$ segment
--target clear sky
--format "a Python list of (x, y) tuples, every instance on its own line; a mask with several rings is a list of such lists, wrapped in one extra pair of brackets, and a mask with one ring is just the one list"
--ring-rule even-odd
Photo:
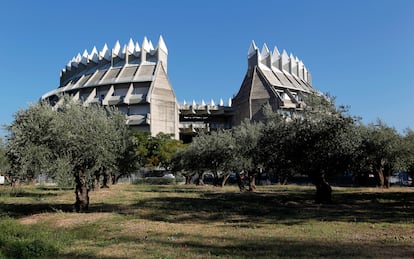
[(287, 1), (265, 0), (246, 1), (242, 0), (172, 1), (81, 1), (77, 0), (63, 1), (0, 1), (0, 104), (0, 125), (12, 123), (14, 113), (37, 101), (42, 95), (58, 86), (60, 72), (72, 57), (96, 46), (100, 51), (106, 42), (111, 49), (118, 39), (123, 46), (131, 38), (141, 44), (145, 35), (156, 45), (159, 35), (163, 36), (169, 51), (168, 62), (168, 74), (179, 102), (196, 100), (199, 104), (203, 98), (208, 103), (212, 98), (217, 103), (220, 98), (226, 101), (237, 93), (247, 69), (247, 52), (252, 39), (261, 48), (264, 42), (272, 50), (274, 46), (300, 57), (312, 74), (313, 86), (319, 90), (337, 97), (337, 104), (350, 105), (351, 114), (362, 117), (365, 123), (375, 122), (378, 117), (401, 132), (408, 127), (414, 129), (414, 83), (414, 1), (410, 0), (305, 0)]

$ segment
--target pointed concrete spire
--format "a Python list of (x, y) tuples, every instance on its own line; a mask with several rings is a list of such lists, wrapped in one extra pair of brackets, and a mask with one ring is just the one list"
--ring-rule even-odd
[(168, 54), (168, 50), (164, 41), (162, 35), (160, 35), (156, 49), (164, 51), (167, 55)]
[(186, 106), (187, 104), (186, 100), (183, 101), (183, 106)]
[(150, 51), (154, 50), (154, 48), (153, 44), (151, 40), (149, 40)]
[(280, 61), (279, 63), (280, 57), (280, 53), (277, 47), (275, 45), (272, 55), (272, 66), (280, 70)]
[(230, 108), (232, 105), (232, 98), (229, 98), (228, 105)]
[(220, 99), (219, 102), (219, 106), (224, 106), (224, 103), (222, 99)]
[(102, 49), (99, 54), (100, 58), (109, 61), (111, 60), (111, 52), (110, 54), (109, 49), (106, 43), (105, 43)]
[(145, 52), (150, 52), (150, 47), (147, 37), (144, 37), (144, 39), (142, 45), (142, 50), (147, 51)]
[(71, 71), (71, 61), (69, 61), (66, 66), (66, 70), (69, 71)]
[(87, 50), (85, 49), (82, 55), (80, 62), (81, 63), (85, 65), (87, 65), (89, 55)]
[(264, 43), (262, 48), (261, 55), (263, 58), (268, 56), (270, 52), (266, 44), (267, 43)]
[(133, 54), (137, 57), (139, 57), (140, 53), (141, 50), (139, 45), (137, 41), (135, 44), (135, 46)]
[(89, 55), (87, 49), (85, 49), (82, 55), (82, 57), (86, 57), (86, 59)]
[(206, 106), (206, 104), (204, 100), (202, 100), (201, 104), (202, 106)]
[(279, 58), (280, 54), (280, 53), (277, 47), (275, 45), (273, 52), (273, 56), (276, 56), (276, 54)]
[(256, 54), (256, 53), (258, 49), (253, 39), (252, 42), (249, 48), (248, 53), (248, 58), (249, 58), (255, 54)]
[(91, 52), (88, 57), (88, 59), (94, 62), (94, 63), (98, 63), (99, 59), (98, 52), (96, 48), (96, 46), (94, 46)]
[(287, 50), (283, 50), (281, 56), (281, 65), (280, 69), (283, 70), (283, 69), (287, 71), (289, 71), (289, 57), (286, 51)]
[(196, 103), (194, 99), (192, 102), (192, 106), (195, 107), (196, 105)]
[(134, 43), (132, 39), (133, 38), (130, 38), (128, 44), (127, 48), (128, 54), (133, 54), (135, 49)]
[(71, 62), (71, 66), (74, 67), (78, 68), (76, 67), (78, 67), (78, 63), (79, 63), (77, 59), (78, 59), (79, 56), (79, 60), (81, 58), (79, 53), (78, 52), (78, 56), (72, 58)]
[(210, 106), (215, 106), (214, 100), (212, 99), (211, 98)]
[(82, 57), (80, 53), (78, 53), (75, 59), (75, 61), (79, 63), (81, 61)]
[(121, 52), (121, 46), (119, 41), (117, 40), (115, 44), (113, 49), (112, 50), (112, 54), (116, 56), (119, 56)]

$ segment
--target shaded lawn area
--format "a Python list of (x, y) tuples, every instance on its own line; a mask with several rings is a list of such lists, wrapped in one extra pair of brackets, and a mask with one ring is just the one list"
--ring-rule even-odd
[(393, 188), (386, 190), (367, 188), (334, 188), (334, 204), (320, 205), (313, 203), (314, 188), (307, 186), (275, 186), (259, 187), (258, 193), (241, 193), (233, 186), (223, 188), (187, 186), (161, 186), (120, 184), (107, 189), (91, 193), (90, 212), (82, 214), (72, 213), (72, 206), (74, 199), (73, 191), (31, 187), (25, 187), (15, 193), (7, 192), (7, 188), (0, 188), (0, 215), (12, 217), (29, 229), (40, 226), (54, 233), (55, 239), (59, 239), (60, 233), (65, 232), (64, 244), (59, 248), (58, 257), (107, 258), (211, 258), (215, 257), (244, 258), (263, 257), (267, 258), (328, 257), (348, 258), (353, 257), (388, 257), (411, 258), (414, 253), (414, 188)]

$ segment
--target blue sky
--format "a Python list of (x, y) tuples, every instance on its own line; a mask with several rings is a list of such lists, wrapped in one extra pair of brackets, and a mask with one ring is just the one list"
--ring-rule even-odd
[(213, 0), (203, 1), (42, 1), (1, 1), (0, 6), (0, 47), (1, 51), (0, 72), (1, 105), (0, 114), (0, 124), (11, 124), (15, 112), (38, 100), (42, 95), (58, 86), (60, 71), (72, 57), (86, 49), (90, 51), (94, 45), (100, 50), (106, 42), (111, 49), (118, 39), (123, 46), (130, 38), (141, 43), (145, 36), (155, 44), (162, 34), (169, 51), (168, 74), (179, 102), (196, 100), (198, 102), (222, 99), (226, 101), (237, 93), (247, 69), (247, 52), (252, 39), (261, 48), (264, 42), (271, 50), (275, 46), (299, 57), (311, 72), (314, 88), (337, 97), (337, 104), (349, 105), (351, 114), (362, 117), (365, 123), (374, 122), (378, 117), (401, 132), (408, 127), (414, 129), (414, 86), (413, 82), (414, 68), (414, 1), (408, 0), (355, 0), (339, 1), (328, 0), (264, 1), (260, 0), (250, 1)]

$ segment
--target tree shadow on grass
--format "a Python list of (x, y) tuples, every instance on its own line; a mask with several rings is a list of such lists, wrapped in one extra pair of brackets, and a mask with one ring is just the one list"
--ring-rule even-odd
[(294, 224), (309, 220), (355, 222), (366, 222), (375, 223), (379, 222), (402, 223), (414, 223), (414, 193), (355, 193), (337, 194), (335, 204), (321, 205), (313, 203), (313, 195), (306, 192), (302, 193), (291, 193), (287, 194), (273, 193), (207, 193), (198, 197), (159, 197), (143, 200), (132, 206), (151, 212), (147, 214), (142, 214), (138, 216), (152, 220), (179, 223), (221, 221), (238, 222), (277, 223)]
[(16, 204), (4, 203), (0, 203), (0, 216), (7, 216), (17, 218), (19, 218), (36, 214), (44, 213), (57, 212), (73, 212), (73, 204), (55, 204), (47, 203), (25, 204)]

